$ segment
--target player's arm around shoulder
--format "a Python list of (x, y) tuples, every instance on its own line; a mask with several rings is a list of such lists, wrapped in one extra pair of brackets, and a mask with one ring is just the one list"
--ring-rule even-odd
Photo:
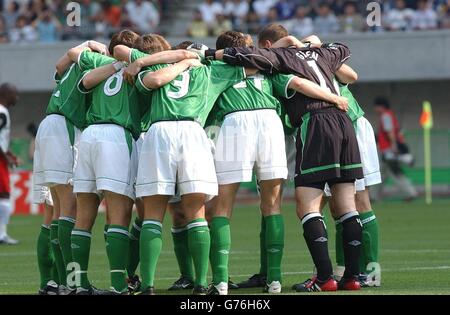
[(99, 67), (93, 70), (87, 72), (83, 77), (81, 81), (81, 84), (84, 89), (81, 91), (91, 90), (99, 84), (125, 67), (124, 63), (120, 61), (115, 62)]
[(190, 68), (202, 66), (201, 62), (197, 59), (186, 59), (171, 65), (159, 69), (155, 71), (146, 71), (140, 74), (139, 75), (140, 84), (145, 88), (149, 90), (157, 89), (169, 83), (175, 79), (179, 75)]
[(328, 90), (321, 87), (317, 84), (313, 82), (306, 79), (294, 76), (290, 82), (288, 88), (294, 90), (311, 98), (322, 100), (335, 105), (338, 108), (344, 111), (348, 111), (348, 99), (337, 95), (332, 93)]

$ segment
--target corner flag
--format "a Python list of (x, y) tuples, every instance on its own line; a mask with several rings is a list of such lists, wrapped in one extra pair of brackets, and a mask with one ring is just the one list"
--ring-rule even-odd
[(431, 105), (429, 101), (425, 101), (423, 104), (423, 110), (420, 119), (420, 123), (424, 131), (424, 165), (425, 181), (425, 185), (426, 203), (431, 205), (432, 201), (432, 173), (431, 150), (431, 146), (430, 131), (433, 127), (433, 121), (432, 110)]

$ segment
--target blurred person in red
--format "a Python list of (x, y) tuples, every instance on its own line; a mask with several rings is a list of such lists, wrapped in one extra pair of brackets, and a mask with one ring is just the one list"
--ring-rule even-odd
[(9, 113), (9, 108), (15, 106), (18, 100), (18, 94), (17, 89), (13, 84), (5, 83), (0, 86), (0, 245), (15, 245), (19, 243), (18, 241), (10, 237), (7, 232), (7, 227), (12, 211), (12, 207), (10, 199), (10, 188), (9, 167), (13, 167), (18, 166), (18, 159), (9, 150), (11, 123)]
[(385, 177), (382, 182), (385, 182), (386, 177), (391, 176), (395, 184), (404, 195), (406, 201), (411, 201), (417, 197), (417, 191), (405, 174), (402, 168), (402, 164), (412, 164), (412, 158), (404, 159), (407, 157), (411, 157), (408, 147), (406, 144), (398, 119), (390, 106), (390, 102), (385, 97), (377, 97), (374, 102), (375, 110), (379, 118), (377, 140), (378, 138), (378, 146), (381, 153), (383, 164), (383, 177)]

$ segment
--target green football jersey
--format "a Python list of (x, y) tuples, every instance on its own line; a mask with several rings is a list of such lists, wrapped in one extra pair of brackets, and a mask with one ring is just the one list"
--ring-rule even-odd
[(341, 96), (345, 97), (348, 99), (349, 109), (347, 113), (352, 121), (353, 122), (354, 122), (361, 117), (362, 117), (366, 114), (365, 113), (362, 109), (357, 101), (348, 87), (348, 85), (341, 85), (340, 83), (339, 88)]
[(199, 122), (203, 127), (209, 114), (220, 94), (238, 82), (242, 81), (246, 77), (244, 68), (231, 66), (221, 61), (210, 61), (205, 65), (190, 69), (182, 73), (174, 80), (168, 84), (158, 89), (154, 90), (148, 89), (142, 82), (143, 77), (150, 72), (160, 70), (170, 65), (155, 65), (141, 72), (138, 76), (137, 85), (138, 89), (144, 93), (152, 93), (152, 104), (150, 116), (151, 122), (185, 120), (191, 120)]
[(289, 84), (294, 77), (291, 75), (284, 75), (280, 74), (271, 76), (267, 76), (260, 74), (251, 76), (242, 81), (237, 83), (223, 93), (219, 98), (217, 104), (219, 108), (218, 115), (221, 119), (228, 114), (239, 111), (247, 111), (263, 109), (270, 109), (279, 110), (280, 104), (278, 100), (275, 96), (288, 98), (293, 96), (296, 92), (288, 89)]
[(80, 67), (76, 64), (72, 64), (70, 68), (69, 67), (61, 78), (55, 73), (55, 80), (57, 84), (50, 99), (46, 112), (47, 115), (54, 114), (64, 115), (66, 119), (75, 126), (80, 129), (84, 128), (86, 124), (86, 112), (88, 103), (86, 99), (86, 95), (80, 91), (77, 87), (84, 74)]
[[(151, 103), (151, 93), (150, 95), (148, 94), (138, 93), (138, 100), (141, 110), (141, 132), (147, 132), (151, 125), (150, 115)], [(132, 49), (130, 53), (130, 56), (129, 61), (132, 62), (136, 61), (136, 60), (147, 56), (149, 55), (136, 49)]]
[[(90, 91), (92, 94), (92, 102), (87, 114), (87, 125), (100, 124), (116, 124), (130, 131), (134, 138), (137, 139), (141, 132), (141, 110), (139, 106), (137, 89), (124, 80), (123, 75), (123, 69), (102, 82)], [(93, 69), (100, 66), (113, 63), (115, 59), (95, 53), (85, 51), (81, 54), (79, 62), (81, 68), (85, 70)]]

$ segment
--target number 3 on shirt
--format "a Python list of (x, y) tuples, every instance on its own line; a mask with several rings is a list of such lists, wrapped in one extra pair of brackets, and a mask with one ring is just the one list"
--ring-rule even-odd
[[(117, 94), (121, 89), (123, 82), (123, 75), (124, 69), (123, 69), (118, 72), (110, 77), (108, 79), (105, 84), (104, 89), (104, 91), (105, 95), (109, 96), (113, 96)], [(113, 83), (115, 83), (114, 85), (113, 87)]]
[(170, 98), (177, 99), (184, 97), (188, 92), (189, 88), (190, 79), (190, 75), (188, 71), (186, 71), (180, 74), (182, 76), (181, 80), (174, 80), (172, 84), (180, 88), (177, 92), (171, 91), (167, 92), (167, 94)]

